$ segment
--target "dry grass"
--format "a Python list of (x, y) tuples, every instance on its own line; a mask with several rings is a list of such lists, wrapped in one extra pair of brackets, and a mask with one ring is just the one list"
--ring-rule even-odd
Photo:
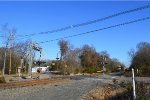
[(106, 97), (113, 97), (117, 95), (121, 94), (128, 91), (127, 90), (127, 89), (121, 87), (117, 87), (114, 85), (109, 84), (104, 86), (103, 87), (99, 86), (95, 89), (91, 91), (90, 92), (87, 96), (83, 97), (83, 100), (104, 100), (108, 98)]

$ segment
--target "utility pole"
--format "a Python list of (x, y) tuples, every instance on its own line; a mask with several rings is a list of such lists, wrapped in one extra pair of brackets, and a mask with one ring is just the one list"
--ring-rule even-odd
[(9, 65), (10, 63), (9, 68), (9, 76), (11, 73), (11, 54), (12, 42), (12, 36), (13, 34), (11, 30), (10, 35), (10, 61)]

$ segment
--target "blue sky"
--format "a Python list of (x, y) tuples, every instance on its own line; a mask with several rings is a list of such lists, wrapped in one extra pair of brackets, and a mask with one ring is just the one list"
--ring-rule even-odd
[[(5, 2), (0, 2), (0, 28), (6, 23), (8, 23), (10, 28), (14, 27), (18, 30), (14, 35), (25, 35), (47, 31), (60, 28), (67, 26), (84, 22), (105, 17), (116, 13), (150, 4), (150, 2), (142, 2), (132, 1), (121, 2), (109, 1), (105, 2), (99, 1), (77, 1), (79, 2), (74, 1), (68, 2), (70, 1), (61, 1), (63, 2), (57, 1), (58, 2), (50, 1), (40, 1), (12, 2), (9, 1)], [(111, 58), (117, 58), (122, 62), (127, 65), (129, 64), (129, 57), (127, 53), (131, 48), (136, 49), (136, 44), (142, 41), (150, 42), (150, 20), (144, 21), (123, 26), (105, 30), (92, 33), (76, 37), (65, 39), (68, 41), (75, 47), (79, 48), (86, 44), (95, 47), (97, 52), (105, 50), (109, 53)], [(65, 37), (65, 36), (77, 34), (101, 28), (117, 24), (133, 20), (146, 17), (150, 17), (150, 8), (139, 11), (119, 16), (103, 21), (85, 26), (80, 27), (58, 32), (56, 33), (51, 33), (43, 35), (37, 35), (29, 37), (23, 39), (19, 39), (19, 37), (15, 37), (17, 41), (25, 41), (28, 39), (32, 39), (33, 41), (40, 42), (48, 40), (52, 40), (58, 38)], [(54, 41), (52, 42), (44, 43), (39, 45), (43, 48), (44, 57), (47, 59), (55, 59), (59, 50), (57, 42), (59, 41)], [(3, 38), (0, 37), (0, 44), (2, 45)], [(0, 35), (4, 34), (1, 31)]]

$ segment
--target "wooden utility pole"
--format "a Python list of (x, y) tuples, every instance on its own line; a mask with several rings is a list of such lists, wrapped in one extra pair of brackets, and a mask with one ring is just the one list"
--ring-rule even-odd
[(9, 76), (11, 73), (11, 54), (12, 42), (12, 34), (14, 33), (10, 32), (10, 61), (9, 65), (10, 63), (9, 68)]

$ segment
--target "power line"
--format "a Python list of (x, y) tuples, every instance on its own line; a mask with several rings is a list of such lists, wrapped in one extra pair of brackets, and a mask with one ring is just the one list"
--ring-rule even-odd
[(63, 39), (70, 38), (83, 35), (95, 32), (104, 30), (113, 28), (126, 25), (138, 22), (148, 20), (150, 19), (150, 17), (146, 17), (144, 18), (138, 19), (126, 22), (119, 24), (114, 25), (102, 28), (95, 30), (90, 31), (78, 34), (66, 36), (64, 37), (51, 40), (40, 42), (39, 41), (40, 44), (49, 42), (56, 41)]
[(44, 32), (35, 33), (26, 35), (18, 35), (18, 37), (28, 37), (33, 36), (39, 34), (43, 34), (54, 33), (66, 30), (73, 28), (74, 28), (87, 25), (96, 23), (102, 21), (113, 18), (114, 17), (115, 17), (129, 13), (130, 13), (142, 10), (149, 8), (150, 8), (150, 5), (144, 5), (144, 6), (132, 9), (124, 11), (117, 13), (114, 14), (109, 16), (98, 19), (93, 20), (81, 23), (77, 24), (75, 24), (64, 27), (52, 30)]

